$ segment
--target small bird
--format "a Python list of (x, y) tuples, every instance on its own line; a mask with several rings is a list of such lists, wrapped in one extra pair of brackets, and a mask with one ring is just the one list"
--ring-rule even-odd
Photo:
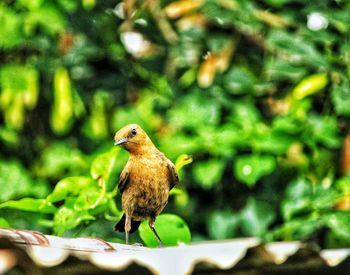
[(168, 200), (169, 192), (179, 181), (178, 174), (174, 165), (164, 154), (157, 149), (148, 136), (138, 124), (129, 124), (118, 131), (115, 135), (115, 145), (121, 146), (130, 153), (129, 159), (120, 176), (118, 187), (122, 197), (122, 206), (124, 213), (122, 217), (115, 227), (115, 231), (121, 232), (125, 232), (126, 243), (128, 244), (129, 234), (135, 232), (138, 228), (142, 220), (148, 218), (150, 228), (159, 242), (159, 246), (164, 246), (154, 226), (156, 218), (166, 206)]

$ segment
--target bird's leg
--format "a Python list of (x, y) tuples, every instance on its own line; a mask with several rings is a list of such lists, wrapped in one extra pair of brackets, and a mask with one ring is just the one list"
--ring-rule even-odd
[(127, 245), (129, 241), (129, 233), (131, 229), (131, 217), (127, 214), (126, 213), (125, 224), (124, 228), (125, 230), (125, 239)]
[(155, 217), (150, 217), (149, 224), (149, 226), (152, 231), (156, 237), (158, 241), (159, 245), (159, 247), (163, 247), (164, 246), (163, 243), (160, 238), (158, 234), (155, 229), (154, 225), (155, 219)]

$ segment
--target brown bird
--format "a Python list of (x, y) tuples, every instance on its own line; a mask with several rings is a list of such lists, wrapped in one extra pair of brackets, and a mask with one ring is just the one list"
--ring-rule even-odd
[(143, 219), (149, 218), (149, 226), (156, 237), (161, 247), (163, 244), (155, 229), (154, 225), (156, 217), (161, 213), (168, 201), (169, 192), (178, 182), (178, 175), (174, 164), (161, 152), (156, 148), (148, 136), (138, 124), (129, 124), (118, 131), (115, 135), (115, 145), (120, 145), (130, 153), (129, 160), (121, 173), (118, 187), (122, 195), (122, 206), (124, 213), (121, 219), (115, 226), (115, 230), (119, 232), (125, 232), (126, 243), (128, 243), (129, 233), (135, 232)]

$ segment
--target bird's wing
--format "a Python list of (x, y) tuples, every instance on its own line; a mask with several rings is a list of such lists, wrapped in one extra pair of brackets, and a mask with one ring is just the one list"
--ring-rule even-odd
[(175, 166), (171, 161), (167, 160), (167, 165), (169, 172), (170, 185), (170, 189), (168, 190), (171, 190), (175, 185), (179, 183), (178, 173), (177, 172)]
[(179, 180), (177, 171), (174, 164), (168, 159), (166, 158), (164, 154), (159, 151), (158, 150), (158, 155), (166, 164), (168, 169), (169, 175), (168, 173), (169, 179), (169, 190), (171, 190), (175, 185), (179, 183)]
[(127, 167), (125, 167), (122, 172), (121, 172), (119, 181), (118, 186), (118, 190), (119, 188), (120, 193), (124, 193), (123, 192), (125, 189), (127, 185), (129, 177), (129, 173)]

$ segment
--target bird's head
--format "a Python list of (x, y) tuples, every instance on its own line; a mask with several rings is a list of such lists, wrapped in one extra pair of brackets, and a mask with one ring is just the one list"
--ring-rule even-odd
[(115, 141), (114, 145), (119, 145), (121, 146), (131, 153), (139, 153), (152, 149), (154, 146), (152, 142), (148, 136), (139, 125), (135, 124), (129, 124), (120, 129), (115, 135), (114, 139)]

